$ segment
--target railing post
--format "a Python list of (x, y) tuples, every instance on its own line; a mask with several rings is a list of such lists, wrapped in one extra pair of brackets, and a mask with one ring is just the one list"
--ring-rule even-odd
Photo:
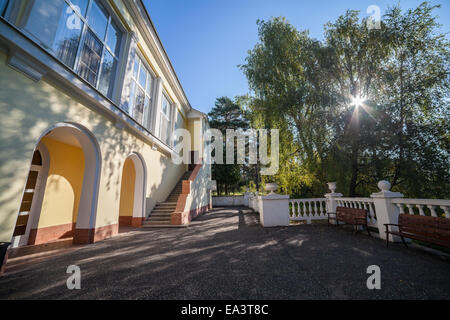
[(257, 200), (259, 204), (258, 206), (260, 218), (260, 222), (263, 227), (290, 226), (289, 195), (279, 195), (274, 192), (277, 188), (277, 184), (271, 183), (273, 184), (267, 184), (267, 189), (272, 192), (266, 196), (258, 196)]
[(336, 212), (336, 207), (338, 206), (336, 200), (336, 199), (341, 197), (344, 196), (340, 193), (336, 193), (336, 182), (331, 182), (327, 183), (331, 193), (325, 194), (326, 201), (326, 205), (327, 213), (330, 212)]
[[(403, 194), (396, 192), (390, 192), (391, 184), (387, 181), (381, 181), (378, 183), (378, 187), (381, 191), (377, 193), (372, 194), (371, 196), (374, 200), (376, 219), (377, 217), (377, 224), (380, 238), (386, 240), (386, 235), (385, 228), (384, 224), (398, 224), (399, 209), (396, 205), (392, 203), (392, 198), (403, 198)], [(398, 240), (391, 236), (390, 241)]]

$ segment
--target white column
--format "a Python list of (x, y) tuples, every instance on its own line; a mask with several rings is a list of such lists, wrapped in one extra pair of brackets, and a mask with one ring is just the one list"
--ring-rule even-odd
[(160, 77), (155, 80), (154, 92), (152, 98), (153, 99), (152, 108), (154, 112), (151, 121), (151, 125), (150, 127), (153, 134), (157, 137), (159, 137), (159, 128), (160, 122), (159, 120), (161, 107), (162, 95), (162, 80)]
[(289, 226), (290, 222), (289, 209), (289, 196), (287, 195), (270, 194), (266, 196), (261, 196), (257, 198), (260, 204), (259, 210), (260, 216), (260, 221), (263, 227)]
[[(126, 46), (128, 54), (128, 60), (125, 65), (122, 71), (123, 73), (123, 81), (122, 92), (118, 93), (118, 95), (120, 98), (120, 106), (123, 110), (127, 110), (130, 112), (129, 108), (131, 88), (133, 69), (134, 71), (134, 64), (136, 55), (137, 45), (138, 40), (134, 32), (129, 32), (129, 38), (128, 43)], [(116, 88), (121, 88), (121, 86), (117, 86)], [(117, 84), (120, 84), (120, 80), (119, 80)]]
[[(398, 206), (392, 203), (392, 198), (403, 198), (403, 194), (397, 192), (393, 192), (389, 191), (391, 187), (390, 183), (387, 181), (379, 181), (378, 186), (381, 191), (377, 193), (372, 194), (371, 196), (374, 200), (375, 210), (377, 218), (377, 222), (379, 233), (380, 239), (386, 239), (385, 227), (384, 224), (397, 224), (398, 222), (399, 210)], [(396, 238), (392, 238), (391, 234), (391, 241), (397, 240)]]

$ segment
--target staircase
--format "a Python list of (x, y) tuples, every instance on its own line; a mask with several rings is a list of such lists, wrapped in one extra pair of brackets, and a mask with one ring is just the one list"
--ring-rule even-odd
[(159, 203), (158, 202), (149, 217), (143, 224), (144, 227), (164, 227), (171, 226), (171, 214), (175, 211), (178, 199), (182, 192), (182, 184), (183, 180), (188, 180), (192, 172), (193, 171), (187, 171), (180, 180), (174, 188), (171, 193), (168, 197), (165, 202)]

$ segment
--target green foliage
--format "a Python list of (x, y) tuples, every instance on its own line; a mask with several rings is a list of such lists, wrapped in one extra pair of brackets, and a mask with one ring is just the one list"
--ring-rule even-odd
[[(358, 19), (359, 11), (349, 11), (325, 26), (325, 41), (320, 42), (310, 38), (307, 31), (298, 31), (283, 18), (257, 22), (260, 41), (249, 53), (245, 64), (240, 66), (247, 78), (253, 95), (246, 98), (246, 114), (253, 127), (280, 128), (280, 171), (271, 179), (276, 181), (284, 191), (294, 196), (322, 196), (326, 191), (325, 182), (337, 180), (339, 191), (352, 196), (367, 195), (376, 190), (377, 181), (384, 179), (391, 181), (394, 189), (410, 197), (448, 197), (449, 183), (449, 156), (450, 136), (448, 128), (449, 110), (449, 43), (445, 35), (440, 34), (433, 12), (439, 6), (431, 6), (425, 2), (415, 9), (404, 12), (398, 7), (389, 8), (379, 29), (368, 30), (366, 20)], [(354, 97), (364, 97), (365, 103), (361, 106), (351, 105)]]
[[(208, 115), (211, 128), (220, 130), (224, 137), (224, 151), (225, 149), (225, 137), (227, 128), (236, 130), (240, 129), (244, 130), (248, 128), (248, 120), (246, 119), (243, 111), (239, 104), (227, 97), (221, 97), (216, 100), (215, 106)], [(223, 192), (228, 195), (230, 191), (234, 191), (239, 190), (242, 184), (246, 184), (242, 180), (242, 166), (237, 164), (230, 165), (224, 164), (214, 164), (212, 167), (212, 178), (217, 181), (217, 192), (219, 196)]]

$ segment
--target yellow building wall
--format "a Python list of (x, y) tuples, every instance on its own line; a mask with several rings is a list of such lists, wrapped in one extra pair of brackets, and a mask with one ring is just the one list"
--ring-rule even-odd
[(0, 140), (0, 241), (10, 241), (16, 220), (34, 149), (42, 135), (49, 127), (62, 122), (73, 122), (86, 127), (95, 137), (99, 145), (102, 161), (95, 227), (99, 227), (117, 224), (119, 213), (119, 205), (122, 169), (127, 156), (134, 152), (139, 153), (144, 159), (147, 170), (146, 203), (147, 216), (156, 203), (164, 201), (185, 171), (186, 165), (175, 165), (167, 154), (152, 150), (151, 146), (127, 130), (116, 127), (110, 119), (94, 111), (82, 102), (43, 80), (35, 82), (6, 65), (7, 55), (0, 51)]
[(38, 225), (38, 228), (42, 228), (67, 224), (76, 223), (82, 187), (85, 161), (83, 152), (81, 148), (73, 146), (45, 137), (41, 140), (47, 148), (50, 156), (50, 165), (41, 212)]
[(135, 185), (136, 173), (133, 161), (131, 159), (127, 159), (124, 165), (122, 178), (120, 200), (120, 208), (119, 210), (120, 216), (132, 216), (133, 214)]

